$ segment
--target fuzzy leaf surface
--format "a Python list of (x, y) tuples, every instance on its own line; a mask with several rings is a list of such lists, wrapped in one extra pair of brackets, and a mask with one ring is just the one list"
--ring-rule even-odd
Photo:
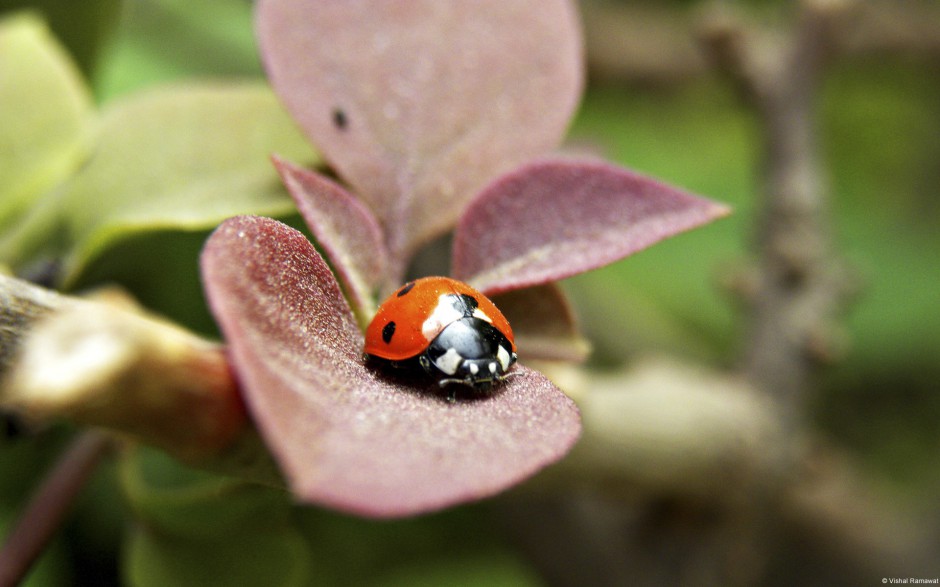
[(387, 231), (390, 251), (400, 266), (415, 247), (451, 227), (468, 199), (499, 173), (559, 145), (582, 90), (581, 39), (574, 7), (568, 0), (487, 0), (475, 2), (440, 2), (436, 0), (381, 1), (265, 0), (258, 3), (257, 27), (263, 60), (273, 87), (314, 144), (376, 214)]
[(341, 186), (321, 175), (292, 164), (275, 156), (274, 162), (286, 187), (293, 198), (305, 222), (327, 255), (359, 316), (370, 316), (375, 310), (375, 292), (384, 279), (388, 257), (381, 228), (370, 210)]
[(453, 274), (489, 294), (552, 282), (614, 262), (666, 238), (708, 222), (728, 213), (729, 208), (620, 167), (596, 161), (554, 159), (533, 162), (501, 177), (485, 189), (468, 207), (454, 233)]
[(402, 517), (489, 496), (518, 482), (565, 455), (580, 434), (580, 416), (573, 402), (539, 373), (517, 366), (519, 374), (507, 380), (491, 397), (449, 403), (432, 382), (418, 387), (412, 377), (392, 378), (367, 367), (362, 358), (363, 337), (327, 265), (300, 233), (274, 220), (240, 216), (224, 222), (210, 238), (202, 256), (203, 277), (210, 305), (230, 346), (232, 359), (251, 413), (298, 499), (372, 517)]

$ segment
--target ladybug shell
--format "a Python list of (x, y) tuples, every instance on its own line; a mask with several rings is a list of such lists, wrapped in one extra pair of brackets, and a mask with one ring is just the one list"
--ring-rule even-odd
[(425, 277), (405, 284), (384, 301), (366, 331), (365, 353), (395, 362), (413, 358), (427, 350), (432, 341), (449, 325), (465, 317), (472, 316), (489, 323), (503, 334), (512, 346), (512, 351), (516, 350), (511, 327), (505, 317), (488, 298), (465, 283), (446, 277)]

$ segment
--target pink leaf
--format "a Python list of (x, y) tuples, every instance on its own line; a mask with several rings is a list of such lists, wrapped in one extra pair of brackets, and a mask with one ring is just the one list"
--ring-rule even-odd
[(366, 516), (391, 517), (412, 515), (495, 494), (565, 455), (580, 434), (580, 418), (575, 404), (538, 373), (517, 365), (518, 374), (504, 382), (492, 397), (448, 403), (436, 388), (415, 388), (408, 377), (395, 381), (368, 369), (361, 360), (362, 337), (327, 265), (300, 233), (271, 219), (240, 217), (226, 221), (209, 239), (202, 256), (202, 272), (210, 305), (230, 346), (230, 354), (253, 418), (298, 498)]
[(353, 303), (364, 316), (374, 312), (376, 290), (383, 282), (387, 265), (387, 256), (381, 228), (373, 215), (361, 202), (337, 184), (318, 174), (296, 166), (275, 156), (273, 160), (290, 194), (294, 199), (307, 225), (329, 258)]
[(497, 174), (559, 145), (580, 96), (583, 75), (581, 39), (575, 9), (570, 0), (481, 0), (473, 2), (441, 2), (437, 0), (259, 0), (256, 27), (269, 79), (293, 116), (323, 154), (372, 209), (387, 231), (393, 262), (401, 266), (415, 247), (451, 227), (468, 199)]
[(687, 193), (636, 173), (606, 163), (556, 159), (531, 163), (500, 178), (488, 187), (469, 205), (456, 230), (454, 238), (453, 275), (489, 294), (555, 281), (614, 262), (668, 237), (708, 222), (729, 212), (728, 207)]

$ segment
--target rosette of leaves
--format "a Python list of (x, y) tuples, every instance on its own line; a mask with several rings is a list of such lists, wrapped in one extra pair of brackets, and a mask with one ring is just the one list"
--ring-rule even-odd
[[(726, 208), (608, 163), (550, 156), (562, 139), (582, 91), (582, 48), (575, 8), (567, 0), (502, 0), (471, 3), (289, 0), (262, 0), (257, 7), (257, 29), (264, 62), (275, 92), (338, 176), (339, 182), (275, 156), (274, 163), (325, 257), (299, 232), (267, 217), (241, 216), (225, 221), (207, 241), (200, 264), (208, 301), (224, 335), (251, 415), (297, 498), (370, 517), (405, 516), (491, 495), (516, 483), (566, 454), (580, 433), (580, 417), (573, 402), (541, 374), (523, 365), (532, 358), (579, 359), (584, 350), (555, 281), (616, 261), (659, 240), (724, 215)], [(451, 274), (506, 302), (510, 320), (517, 324), (521, 366), (488, 397), (451, 403), (432, 387), (419, 387), (406, 378), (387, 378), (364, 364), (362, 328), (375, 311), (376, 300), (402, 283), (412, 257), (428, 240), (452, 230)]]

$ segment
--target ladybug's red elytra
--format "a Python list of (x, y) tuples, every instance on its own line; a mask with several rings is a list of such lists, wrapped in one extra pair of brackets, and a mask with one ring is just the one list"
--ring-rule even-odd
[(461, 384), (480, 390), (487, 390), (495, 383), (506, 378), (508, 371), (518, 358), (511, 327), (505, 317), (488, 298), (465, 283), (446, 277), (425, 277), (405, 284), (384, 301), (366, 331), (365, 354), (403, 367), (415, 362), (427, 373), (438, 377), (440, 385)]

